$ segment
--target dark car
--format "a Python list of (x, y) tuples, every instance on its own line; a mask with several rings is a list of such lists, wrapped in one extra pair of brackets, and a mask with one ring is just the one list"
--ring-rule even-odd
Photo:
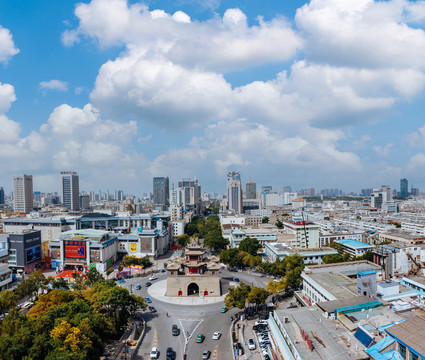
[(238, 355), (243, 355), (244, 353), (244, 351), (242, 345), (239, 343), (237, 343), (236, 346), (238, 353)]
[(151, 282), (147, 282), (145, 285), (145, 287), (148, 287), (152, 285), (152, 283)]
[(166, 359), (169, 360), (174, 360), (175, 358), (175, 353), (172, 347), (168, 347), (166, 353)]
[(151, 306), (149, 306), (149, 308), (152, 313), (156, 313), (157, 311), (155, 307)]
[(172, 335), (174, 336), (178, 336), (180, 333), (180, 331), (177, 325), (172, 325)]

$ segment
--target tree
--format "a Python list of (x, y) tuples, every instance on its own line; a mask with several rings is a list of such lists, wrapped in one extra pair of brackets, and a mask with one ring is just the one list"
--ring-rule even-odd
[(235, 248), (231, 248), (231, 249), (224, 250), (220, 255), (220, 259), (222, 263), (226, 264), (232, 267), (239, 266), (237, 267), (242, 267), (243, 265), (243, 259), (246, 255), (248, 253), (244, 252), (240, 252), (239, 249)]
[(256, 238), (253, 238), (247, 237), (239, 243), (239, 250), (241, 251), (245, 251), (254, 256), (258, 255), (257, 254), (257, 251), (262, 248), (262, 246)]
[(102, 274), (101, 274), (96, 270), (98, 269), (93, 269), (86, 273), (88, 285), (89, 284), (92, 285), (100, 282), (104, 282), (105, 280)]
[(3, 313), (8, 311), (12, 308), (16, 307), (17, 301), (19, 300), (19, 296), (10, 290), (7, 289), (0, 292), (0, 312)]
[(125, 255), (123, 258), (123, 264), (127, 267), (138, 265), (139, 265), (139, 262), (140, 258), (133, 255)]
[(24, 278), (19, 281), (15, 291), (21, 298), (23, 297), (36, 295), (38, 291), (38, 288), (35, 280), (30, 278)]
[(210, 232), (209, 232), (205, 235), (204, 244), (206, 246), (215, 250), (216, 251), (220, 251), (224, 249), (229, 243), (228, 239), (225, 239), (222, 235), (220, 230), (214, 230)]
[(149, 258), (150, 257), (146, 256), (141, 258), (139, 264), (144, 268), (150, 267), (152, 264), (152, 263)]
[(284, 291), (287, 287), (287, 283), (285, 278), (282, 278), (281, 280), (277, 282), (272, 280), (270, 280), (266, 287), (268, 292), (272, 294), (280, 293), (280, 292)]
[(245, 305), (248, 298), (248, 296), (251, 290), (251, 286), (248, 285), (242, 282), (241, 281), (240, 285), (235, 288), (231, 288), (225, 298), (225, 305), (230, 308), (236, 307), (240, 309), (246, 308), (245, 307)]
[(198, 226), (196, 224), (192, 223), (187, 223), (185, 227), (185, 232), (188, 236), (192, 236), (196, 233), (198, 232)]
[(269, 217), (265, 216), (262, 218), (262, 223), (268, 223), (269, 221)]
[(269, 295), (269, 293), (266, 289), (258, 287), (252, 287), (248, 295), (247, 299), (249, 303), (255, 304), (259, 305), (265, 303), (266, 300)]
[(275, 224), (278, 229), (283, 229), (284, 227), (284, 226), (281, 220), (279, 218), (276, 223), (277, 224)]
[(183, 248), (184, 247), (188, 244), (190, 240), (190, 236), (186, 234), (181, 234), (177, 239), (177, 244), (181, 247)]

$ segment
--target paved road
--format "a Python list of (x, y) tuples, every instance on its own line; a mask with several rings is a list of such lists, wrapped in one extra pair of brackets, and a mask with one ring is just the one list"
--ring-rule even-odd
[[(176, 353), (176, 360), (183, 359), (184, 350), (186, 350), (187, 360), (196, 360), (201, 359), (203, 350), (210, 350), (212, 354), (211, 360), (227, 360), (232, 358), (230, 334), (231, 318), (239, 309), (233, 309), (225, 313), (220, 313), (223, 302), (207, 305), (189, 306), (166, 303), (152, 298), (152, 305), (157, 309), (157, 313), (152, 313), (148, 310), (142, 313), (147, 325), (147, 331), (143, 342), (139, 350), (137, 359), (148, 360), (151, 349), (155, 345), (160, 353), (159, 359), (166, 359), (166, 348), (171, 346)], [(236, 277), (251, 285), (264, 287), (270, 279), (245, 273), (228, 272), (223, 270), (220, 275), (225, 279), (232, 280)], [(125, 281), (120, 285), (143, 297), (149, 296), (144, 285), (148, 281), (147, 277), (136, 277)], [(181, 331), (179, 336), (172, 336), (171, 329), (173, 324), (177, 324)], [(200, 344), (195, 342), (196, 336), (201, 333), (205, 335), (205, 341)], [(212, 340), (213, 331), (219, 331), (223, 334), (219, 340)], [(157, 281), (166, 279), (167, 273), (159, 273)], [(135, 289), (137, 284), (143, 285), (139, 291)]]

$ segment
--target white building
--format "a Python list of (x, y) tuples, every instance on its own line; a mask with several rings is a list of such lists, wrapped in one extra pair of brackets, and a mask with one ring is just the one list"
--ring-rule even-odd
[(264, 194), (264, 206), (269, 207), (276, 207), (283, 206), (284, 201), (283, 196), (282, 194), (271, 192), (272, 193), (268, 193)]
[(296, 243), (292, 243), (291, 245), (297, 248), (320, 248), (319, 235), (319, 227), (318, 225), (308, 221), (304, 221), (300, 218), (294, 217), (291, 223), (283, 222), (284, 228), (284, 232), (296, 235)]
[(170, 220), (173, 221), (178, 220), (182, 220), (183, 218), (184, 211), (183, 210), (183, 206), (179, 205), (172, 204), (170, 208)]
[(277, 232), (273, 230), (269, 229), (243, 229), (235, 228), (231, 230), (229, 238), (230, 243), (230, 247), (233, 248), (238, 247), (241, 241), (248, 237), (252, 238), (256, 238), (259, 242), (259, 243), (263, 245), (267, 242), (277, 242)]
[(309, 249), (294, 249), (284, 243), (276, 243), (266, 242), (264, 245), (264, 252), (267, 256), (268, 260), (274, 262), (279, 259), (281, 260), (287, 256), (298, 254), (304, 258), (304, 263), (307, 264), (311, 263), (322, 264), (324, 256), (329, 255), (335, 255), (339, 253), (336, 250), (331, 248)]
[(240, 173), (235, 171), (228, 173), (227, 186), (227, 209), (232, 210), (236, 213), (243, 213), (243, 201)]
[(284, 198), (284, 205), (291, 204), (293, 200), (294, 200), (298, 197), (298, 193), (294, 192), (286, 192), (283, 194)]
[(33, 179), (32, 175), (28, 175), (24, 174), (19, 176), (14, 176), (14, 211), (21, 213), (30, 213), (33, 208)]
[(173, 220), (175, 221), (171, 221), (170, 226), (171, 224), (171, 235), (175, 238), (176, 238), (184, 234), (185, 226), (186, 224), (184, 220)]
[(375, 246), (371, 245), (351, 239), (344, 239), (342, 240), (336, 240), (335, 243), (342, 245), (342, 249), (344, 253), (348, 253), (352, 256), (356, 257), (364, 255), (367, 252), (372, 250)]

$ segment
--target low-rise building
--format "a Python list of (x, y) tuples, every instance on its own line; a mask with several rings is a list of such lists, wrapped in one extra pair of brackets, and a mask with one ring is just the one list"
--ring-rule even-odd
[(316, 265), (306, 267), (301, 275), (303, 282), (303, 286), (302, 293), (296, 293), (297, 298), (304, 304), (307, 305), (323, 301), (338, 300), (352, 297), (358, 295), (358, 286), (357, 282), (358, 274), (367, 271), (375, 271), (375, 276), (377, 281), (383, 280), (383, 273), (381, 267), (368, 261), (362, 261), (355, 261), (343, 263)]
[(263, 250), (266, 255), (268, 260), (273, 262), (277, 260), (282, 260), (284, 257), (292, 255), (297, 254), (303, 257), (305, 264), (323, 264), (323, 257), (327, 255), (336, 255), (339, 253), (334, 249), (330, 248), (306, 249), (300, 249), (292, 248), (284, 243), (278, 243), (280, 242), (272, 243), (266, 242), (264, 245)]
[(248, 228), (242, 229), (237, 228), (232, 230), (229, 238), (230, 242), (230, 247), (234, 248), (239, 246), (241, 241), (248, 237), (252, 238), (256, 238), (259, 242), (259, 243), (263, 245), (267, 242), (276, 242), (277, 238), (277, 232), (273, 229), (268, 229), (260, 228), (256, 229), (252, 228)]
[(334, 241), (339, 240), (350, 239), (362, 242), (363, 238), (363, 232), (351, 233), (344, 233), (339, 232), (335, 233), (327, 233), (319, 235), (320, 247), (326, 246), (330, 246)]
[(349, 254), (354, 257), (358, 257), (363, 255), (367, 252), (372, 250), (375, 246), (354, 240), (350, 239), (345, 239), (343, 240), (336, 240), (335, 243), (340, 244), (342, 247), (342, 251)]
[(78, 270), (78, 271), (95, 269), (101, 273), (103, 273), (114, 264), (117, 258), (118, 244), (118, 238), (116, 234), (106, 231), (91, 229), (86, 229), (82, 230), (75, 230), (62, 233), (53, 241), (49, 242), (49, 249), (51, 260), (51, 268), (63, 270)]
[(294, 217), (291, 223), (287, 222), (283, 222), (283, 231), (287, 233), (295, 234), (296, 238), (296, 244), (291, 244), (297, 248), (320, 248), (319, 237), (319, 226), (316, 224), (298, 217)]

